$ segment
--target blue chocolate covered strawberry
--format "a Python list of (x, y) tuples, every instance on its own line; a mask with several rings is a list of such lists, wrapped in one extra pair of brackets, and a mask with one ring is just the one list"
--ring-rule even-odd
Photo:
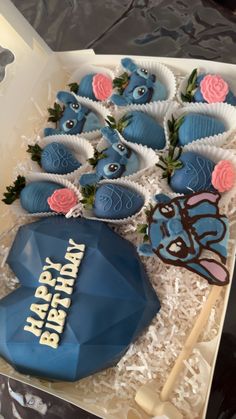
[(108, 99), (112, 93), (112, 79), (108, 75), (101, 73), (91, 73), (86, 75), (81, 79), (79, 83), (69, 83), (70, 90), (77, 94), (77, 95), (91, 99), (95, 101), (104, 101)]
[(153, 117), (146, 113), (141, 111), (130, 111), (123, 116), (117, 123), (113, 117), (108, 117), (107, 121), (110, 127), (119, 131), (127, 141), (140, 144), (145, 145), (155, 150), (156, 149), (160, 150), (164, 148), (166, 144), (165, 134), (163, 128)]
[(63, 188), (63, 186), (54, 182), (48, 181), (33, 181), (27, 184), (25, 178), (22, 176), (18, 176), (13, 186), (7, 186), (7, 192), (3, 193), (4, 197), (3, 202), (10, 206), (19, 197), (22, 208), (31, 213), (51, 212), (66, 213), (74, 206), (77, 204), (77, 197), (71, 189), (67, 188)]
[(43, 149), (37, 144), (33, 146), (29, 145), (27, 150), (31, 155), (31, 159), (39, 164), (45, 172), (63, 175), (73, 172), (81, 166), (81, 164), (75, 157), (68, 147), (61, 143), (57, 142), (52, 142), (44, 147)]
[(220, 134), (226, 131), (226, 128), (223, 122), (217, 118), (207, 115), (196, 113), (190, 113), (176, 119), (172, 116), (172, 120), (168, 120), (168, 124), (170, 144), (176, 146), (174, 145), (184, 146), (190, 143), (199, 139)]
[(163, 178), (167, 178), (169, 185), (174, 192), (188, 194), (205, 190), (211, 191), (215, 190), (211, 181), (213, 172), (215, 165), (210, 159), (206, 158), (199, 154), (192, 151), (189, 151), (181, 154), (181, 149), (174, 149), (174, 147), (170, 147), (168, 155), (160, 158), (161, 163), (156, 166), (163, 168)]
[(86, 209), (92, 209), (94, 216), (99, 218), (112, 219), (121, 219), (129, 217), (139, 212), (144, 204), (144, 198), (139, 194), (135, 191), (129, 187), (112, 183), (105, 183), (99, 186), (90, 185), (83, 188), (82, 189), (83, 200), (81, 201), (84, 205)]
[(208, 74), (204, 73), (198, 74), (197, 69), (194, 69), (190, 75), (184, 92), (181, 93), (181, 98), (183, 102), (198, 102), (211, 103), (224, 102), (236, 106), (236, 97), (230, 89), (228, 84), (221, 76), (213, 74)]

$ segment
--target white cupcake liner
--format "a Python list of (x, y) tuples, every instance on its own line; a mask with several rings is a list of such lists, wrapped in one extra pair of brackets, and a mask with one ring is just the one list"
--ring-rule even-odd
[[(155, 61), (147, 60), (134, 60), (132, 59), (139, 67), (147, 69), (147, 71), (151, 74), (157, 75), (156, 76), (157, 80), (164, 84), (166, 87), (168, 92), (167, 99), (164, 101), (172, 101), (176, 93), (176, 80), (174, 75), (172, 71), (166, 66), (162, 64)], [(120, 64), (117, 68), (115, 72), (115, 77), (117, 77), (126, 71), (129, 72), (128, 70), (124, 69), (124, 67)], [(163, 101), (156, 101), (159, 102), (165, 102)], [(115, 93), (116, 89), (114, 92)], [(136, 105), (139, 106), (141, 105)]]
[[(114, 73), (111, 69), (96, 65), (94, 65), (86, 64), (81, 66), (75, 71), (74, 71), (68, 81), (68, 84), (75, 82), (79, 84), (82, 78), (88, 74), (92, 73), (96, 74), (97, 73), (101, 73), (109, 77), (110, 77), (112, 81), (114, 78)], [(109, 99), (109, 98), (105, 101), (99, 101), (99, 103), (101, 103), (105, 105)], [(80, 94), (78, 96), (81, 98)]]
[[(136, 172), (130, 175), (126, 176), (122, 176), (122, 179), (137, 180), (149, 169), (157, 164), (159, 160), (159, 156), (157, 155), (155, 151), (148, 147), (139, 144), (126, 141), (118, 131), (117, 132), (119, 136), (121, 144), (122, 143), (137, 154), (139, 158), (139, 165), (140, 169)], [(101, 151), (110, 146), (110, 143), (103, 137), (99, 142), (97, 146), (97, 151)], [(111, 183), (114, 179), (110, 179)]]
[[(109, 117), (107, 116), (112, 116), (109, 110), (104, 106), (101, 103), (93, 101), (90, 99), (79, 96), (72, 92), (70, 93), (75, 96), (79, 103), (88, 108), (92, 111), (96, 113), (100, 120), (104, 125), (105, 126), (106, 125), (105, 120)], [(77, 137), (81, 137), (86, 139), (88, 140), (92, 140), (97, 138), (101, 135), (100, 133), (100, 129), (99, 129), (87, 132), (80, 132), (82, 133), (76, 135)], [(55, 128), (55, 124), (51, 124), (47, 126), (49, 126)], [(64, 137), (64, 133), (61, 134), (57, 134), (57, 136), (63, 135)], [(48, 138), (51, 136), (47, 136)]]
[[(187, 85), (188, 84), (188, 80), (191, 73), (191, 72), (183, 78), (180, 84), (176, 94), (177, 99), (181, 104), (186, 105), (188, 102), (185, 102), (181, 99), (181, 93), (185, 94)], [(236, 93), (236, 83), (235, 79), (231, 79), (227, 74), (225, 75), (221, 72), (220, 76), (228, 83), (230, 91), (231, 90), (235, 95)], [(202, 69), (202, 68), (198, 70), (198, 75), (203, 74), (201, 73), (210, 74), (218, 74), (218, 73), (214, 71), (210, 71), (206, 69)], [(206, 103), (204, 102), (196, 102), (199, 103)], [(190, 103), (192, 103), (193, 102), (189, 102)]]
[[(123, 116), (129, 112), (136, 111), (141, 111), (148, 114), (152, 117), (164, 128), (165, 136), (167, 139), (166, 125), (165, 127), (164, 121), (165, 115), (170, 112), (175, 110), (179, 106), (177, 102), (170, 102), (164, 101), (160, 102), (151, 102), (147, 104), (139, 105), (134, 104), (126, 107), (119, 107), (114, 110), (113, 114), (116, 120), (116, 121), (120, 120)], [(167, 140), (166, 142), (166, 146), (161, 150), (157, 149), (156, 151), (159, 152), (165, 150), (167, 146)], [(127, 140), (129, 144), (134, 142), (130, 142)]]
[(196, 113), (211, 116), (217, 118), (223, 122), (226, 127), (226, 131), (222, 133), (211, 136), (198, 139), (188, 144), (182, 148), (187, 149), (193, 144), (200, 144), (204, 145), (221, 146), (226, 143), (228, 138), (236, 128), (236, 108), (230, 105), (223, 103), (206, 104), (204, 103), (193, 103), (187, 105), (183, 107), (168, 111), (164, 119), (164, 127), (168, 144), (169, 144), (169, 135), (168, 120), (172, 119), (172, 114), (175, 118), (192, 113)]
[[(48, 181), (57, 183), (62, 185), (62, 187), (68, 188), (74, 191), (78, 198), (78, 202), (81, 198), (81, 196), (79, 191), (77, 187), (68, 180), (63, 178), (59, 175), (48, 174), (42, 173), (28, 173), (25, 177), (26, 181), (26, 185), (27, 184), (34, 181)], [(53, 212), (28, 213), (27, 211), (23, 209), (20, 203), (20, 199), (18, 199), (12, 203), (9, 207), (14, 213), (16, 216), (21, 217), (46, 217), (56, 215), (62, 215), (61, 213)]]
[[(216, 164), (223, 160), (229, 160), (233, 165), (235, 169), (236, 174), (236, 151), (234, 150), (224, 149), (219, 147), (215, 147), (211, 145), (206, 145), (198, 144), (197, 145), (195, 141), (188, 149), (184, 148), (182, 154), (186, 152), (191, 151), (195, 152), (211, 160)], [(226, 192), (220, 193), (221, 197), (219, 204), (220, 208), (221, 206), (227, 207), (231, 200), (236, 198), (236, 180), (235, 184), (232, 189)], [(168, 184), (167, 179), (162, 179), (160, 183), (160, 187), (163, 192), (174, 197), (175, 196), (179, 196), (183, 194), (176, 193), (172, 190)]]
[(97, 220), (114, 224), (126, 224), (136, 218), (138, 214), (139, 214), (143, 211), (144, 207), (148, 205), (150, 198), (150, 197), (145, 188), (137, 183), (126, 179), (115, 179), (111, 182), (110, 180), (104, 180), (100, 181), (97, 185), (98, 187), (103, 184), (114, 184), (127, 187), (133, 190), (138, 193), (143, 197), (144, 201), (142, 208), (133, 215), (129, 217), (121, 219), (110, 219), (95, 217), (92, 210), (83, 210), (83, 217), (86, 218), (93, 220)]
[[(94, 149), (92, 145), (85, 138), (79, 137), (75, 135), (58, 135), (56, 134), (42, 139), (38, 141), (38, 145), (43, 148), (47, 145), (53, 142), (61, 143), (67, 147), (81, 163), (80, 167), (72, 172), (64, 175), (58, 175), (65, 179), (72, 181), (80, 176), (84, 173), (91, 169), (91, 167), (87, 161), (89, 158), (93, 157), (94, 153)], [(28, 159), (26, 164), (27, 164), (25, 171), (26, 174), (30, 172), (39, 173), (46, 173), (39, 165), (38, 163)]]

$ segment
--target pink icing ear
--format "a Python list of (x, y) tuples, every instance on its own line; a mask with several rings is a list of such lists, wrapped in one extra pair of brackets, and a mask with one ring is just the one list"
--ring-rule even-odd
[(190, 197), (187, 201), (187, 205), (192, 206), (197, 204), (200, 202), (206, 200), (215, 203), (219, 200), (220, 196), (218, 193), (203, 192)]
[(216, 261), (209, 259), (201, 259), (200, 261), (199, 259), (199, 264), (203, 266), (215, 279), (223, 284), (227, 284), (229, 281), (229, 274), (226, 268), (221, 264)]

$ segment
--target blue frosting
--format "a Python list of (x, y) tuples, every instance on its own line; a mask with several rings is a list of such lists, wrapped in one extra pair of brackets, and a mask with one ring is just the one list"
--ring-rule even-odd
[(179, 129), (178, 134), (178, 141), (181, 146), (187, 145), (189, 143), (198, 139), (215, 135), (225, 132), (226, 128), (223, 122), (217, 118), (211, 116), (195, 113), (190, 113), (184, 116), (184, 120)]
[(122, 134), (127, 141), (129, 141), (140, 144), (145, 145), (154, 149), (162, 149), (165, 147), (166, 143), (165, 135), (163, 127), (150, 115), (141, 111), (133, 111), (125, 114), (126, 121), (129, 121), (127, 126), (122, 130)]
[(97, 190), (95, 196), (95, 200), (93, 210), (95, 216), (104, 218), (117, 219), (126, 218), (133, 215), (139, 211), (142, 207), (144, 205), (144, 201), (143, 197), (133, 190), (127, 187), (110, 183), (99, 186)]
[(53, 182), (45, 181), (35, 181), (26, 185), (22, 190), (20, 194), (20, 201), (21, 205), (27, 212), (31, 213), (46, 212), (51, 212), (48, 202), (47, 204), (47, 199), (52, 195), (55, 190), (64, 188), (59, 184)]
[(71, 172), (79, 168), (81, 164), (75, 157), (71, 151), (65, 145), (58, 142), (52, 142), (44, 147), (41, 156), (41, 165), (44, 170), (48, 173), (62, 174), (63, 175)]
[[(133, 245), (116, 234), (105, 223), (82, 219), (69, 219), (59, 216), (54, 218), (45, 218), (38, 221), (21, 227), (18, 232), (8, 257), (8, 264), (19, 279), (21, 286), (0, 301), (0, 327), (1, 333), (0, 354), (20, 372), (53, 379), (74, 381), (113, 365), (117, 362), (136, 338), (149, 324), (160, 308), (159, 300), (149, 282), (148, 277)], [(39, 344), (39, 337), (24, 329), (28, 315), (40, 320), (30, 309), (32, 303), (42, 303), (42, 299), (34, 297), (35, 289), (40, 285), (38, 279), (42, 272), (47, 256), (55, 263), (68, 264), (65, 258), (70, 238), (76, 243), (86, 245), (75, 282), (69, 308), (58, 306), (67, 312), (65, 325), (57, 348)], [(55, 269), (51, 269), (52, 277), (56, 278), (61, 274)], [(50, 293), (55, 294), (54, 287), (47, 285)], [(68, 294), (61, 292), (61, 298), (68, 297)]]
[(77, 94), (83, 97), (87, 97), (91, 99), (92, 100), (97, 101), (97, 99), (94, 94), (92, 84), (94, 75), (96, 74), (92, 73), (83, 77), (80, 81), (78, 90)]
[(211, 182), (212, 173), (214, 169), (215, 165), (212, 161), (197, 153), (189, 151), (190, 152), (184, 152), (178, 160), (183, 163), (183, 167), (179, 169), (176, 169), (171, 177), (170, 184), (171, 189), (178, 193), (190, 194), (193, 192), (197, 192), (205, 190), (211, 191), (215, 190)]
[(175, 198), (168, 201), (161, 196), (159, 201), (157, 195), (156, 200), (159, 202), (153, 210), (149, 218), (148, 232), (150, 244), (145, 244), (140, 246), (140, 254), (149, 256), (155, 254), (166, 263), (184, 267), (197, 273), (203, 276), (211, 283), (219, 285), (225, 285), (229, 280), (229, 276), (226, 268), (219, 262), (217, 258), (204, 258), (201, 253), (205, 249), (209, 250), (217, 254), (225, 264), (227, 253), (227, 248), (229, 236), (229, 226), (227, 217), (219, 213), (218, 202), (221, 196), (217, 193), (204, 192), (186, 197)]
[[(195, 102), (202, 102), (207, 103), (202, 94), (200, 88), (200, 84), (201, 80), (205, 77), (206, 74), (204, 73), (200, 75), (199, 75), (196, 80), (196, 86), (197, 88), (195, 92), (193, 97)], [(236, 106), (236, 97), (231, 90), (230, 90), (225, 99), (224, 102), (233, 105), (231, 106)]]

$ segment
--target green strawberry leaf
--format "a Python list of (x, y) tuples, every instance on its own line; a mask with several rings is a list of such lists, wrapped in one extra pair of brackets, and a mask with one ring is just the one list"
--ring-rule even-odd
[(77, 94), (79, 88), (79, 84), (75, 82), (73, 82), (67, 85), (70, 87), (70, 91), (76, 94)]
[(25, 186), (26, 184), (25, 177), (18, 175), (17, 179), (14, 182), (12, 186), (7, 186), (6, 189), (8, 191), (3, 194), (4, 198), (2, 200), (5, 204), (9, 205), (13, 203), (20, 195), (20, 193)]
[(31, 158), (34, 162), (35, 160), (41, 167), (41, 160), (42, 148), (37, 144), (33, 145), (29, 145), (27, 150), (26, 151), (31, 154)]
[(95, 150), (93, 158), (90, 158), (87, 160), (92, 167), (95, 168), (97, 165), (98, 161), (102, 159), (107, 157), (107, 155), (103, 152), (107, 149), (104, 150), (100, 152), (97, 150)]

